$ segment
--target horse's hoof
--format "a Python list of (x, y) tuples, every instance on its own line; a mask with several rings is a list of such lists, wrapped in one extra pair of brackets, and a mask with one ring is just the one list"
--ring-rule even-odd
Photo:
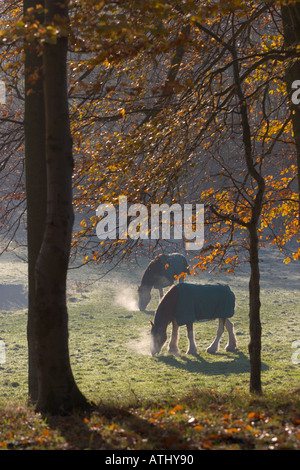
[(233, 346), (229, 347), (231, 346), (226, 346), (225, 349), (226, 352), (233, 352), (237, 351), (238, 347), (237, 349), (237, 346)]
[(214, 348), (207, 348), (206, 351), (207, 353), (214, 354), (218, 352), (218, 350)]
[(168, 350), (168, 353), (174, 355), (179, 355), (180, 351), (178, 349), (176, 350)]
[(189, 355), (197, 356), (198, 352), (196, 349), (196, 351), (192, 350), (193, 351), (188, 350), (186, 354)]

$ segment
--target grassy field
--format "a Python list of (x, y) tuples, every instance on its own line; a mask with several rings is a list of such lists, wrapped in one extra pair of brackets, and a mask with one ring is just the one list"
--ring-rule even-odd
[[(85, 433), (74, 433), (71, 448), (142, 448), (184, 448), (185, 444), (193, 448), (232, 448), (257, 448), (257, 441), (264, 448), (300, 448), (300, 416), (297, 410), (299, 403), (299, 380), (300, 364), (292, 362), (293, 342), (300, 339), (299, 317), (300, 309), (298, 267), (283, 265), (277, 255), (269, 253), (267, 261), (262, 262), (262, 379), (265, 396), (255, 401), (248, 393), (249, 384), (248, 331), (248, 275), (246, 271), (226, 278), (202, 277), (196, 282), (228, 282), (236, 294), (236, 312), (234, 320), (238, 343), (238, 352), (225, 354), (226, 335), (222, 338), (220, 352), (213, 356), (204, 351), (216, 334), (217, 322), (198, 323), (195, 327), (195, 335), (199, 353), (196, 357), (186, 356), (187, 342), (185, 328), (181, 328), (180, 347), (182, 353), (178, 356), (169, 355), (165, 349), (158, 357), (152, 357), (149, 352), (150, 322), (158, 301), (158, 294), (154, 292), (147, 314), (136, 310), (136, 288), (144, 266), (124, 266), (99, 281), (99, 268), (85, 267), (81, 270), (70, 270), (68, 297), (69, 306), (70, 354), (73, 371), (79, 387), (89, 399), (99, 404), (100, 409), (84, 421)], [(0, 262), (2, 297), (0, 311), (0, 338), (6, 345), (6, 362), (0, 365), (0, 400), (3, 419), (18, 428), (18, 415), (25, 417), (30, 429), (35, 428), (37, 434), (32, 439), (24, 438), (27, 446), (51, 448), (68, 446), (63, 433), (40, 420), (26, 407), (27, 387), (26, 306), (23, 286), (26, 290), (26, 263), (6, 255)], [(12, 442), (23, 442), (16, 434), (9, 439), (9, 426), (0, 421), (0, 441), (5, 449)], [(288, 422), (288, 431), (284, 431), (283, 414)], [(131, 424), (127, 430), (124, 422), (127, 415)], [(95, 436), (93, 443), (87, 442), (87, 436)], [(146, 428), (153, 438), (142, 435)], [(177, 433), (183, 426), (186, 432)]]

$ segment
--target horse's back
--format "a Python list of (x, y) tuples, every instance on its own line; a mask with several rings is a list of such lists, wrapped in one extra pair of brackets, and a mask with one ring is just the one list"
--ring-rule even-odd
[(185, 256), (179, 253), (173, 253), (166, 255), (162, 255), (159, 257), (161, 265), (161, 276), (166, 278), (171, 284), (174, 282), (176, 276), (180, 276), (180, 274), (185, 273), (189, 273), (188, 264), (187, 260)]
[(178, 285), (178, 297), (175, 310), (175, 315), (178, 325), (182, 325), (188, 323), (192, 323), (196, 321), (206, 320), (218, 318), (229, 318), (234, 315), (235, 297), (229, 286), (220, 284), (214, 285), (201, 285), (184, 283)]
[(188, 267), (188, 262), (186, 258), (183, 254), (177, 253), (170, 253), (172, 254), (165, 255), (170, 264), (172, 264), (173, 268), (178, 270), (183, 269), (187, 269)]

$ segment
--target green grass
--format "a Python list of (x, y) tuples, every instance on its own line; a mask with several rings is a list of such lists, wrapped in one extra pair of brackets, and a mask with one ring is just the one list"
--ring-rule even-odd
[[(224, 391), (235, 390), (248, 391), (249, 384), (248, 331), (248, 298), (243, 289), (235, 287), (237, 302), (236, 313), (234, 319), (238, 343), (238, 352), (227, 354), (224, 350), (227, 341), (226, 334), (222, 337), (220, 352), (214, 356), (205, 352), (215, 335), (218, 322), (202, 323), (195, 325), (195, 335), (199, 353), (196, 357), (186, 355), (187, 346), (186, 331), (182, 327), (179, 343), (181, 354), (177, 356), (169, 355), (165, 347), (161, 355), (153, 358), (149, 352), (151, 314), (135, 311), (127, 311), (113, 303), (112, 290), (100, 289), (92, 294), (87, 303), (70, 308), (71, 356), (74, 372), (83, 391), (94, 399), (125, 399), (133, 397), (143, 400), (154, 399), (168, 394), (176, 397), (195, 387)], [(299, 386), (299, 366), (292, 363), (292, 342), (299, 338), (299, 305), (296, 301), (298, 294), (297, 290), (289, 292), (289, 299), (296, 299), (284, 313), (278, 299), (278, 291), (271, 291), (262, 292), (262, 376), (263, 386), (267, 391), (290, 390)], [(158, 299), (155, 295), (148, 310), (154, 310)], [(280, 301), (283, 305), (286, 300), (283, 293)]]
[[(248, 318), (248, 277), (243, 275), (227, 278), (236, 295), (236, 311), (234, 320), (238, 343), (238, 352), (225, 354), (226, 334), (222, 338), (220, 352), (214, 355), (206, 354), (206, 348), (215, 336), (217, 322), (195, 324), (195, 335), (199, 353), (196, 357), (186, 356), (187, 342), (185, 329), (181, 328), (180, 344), (181, 355), (170, 356), (165, 349), (157, 358), (150, 355), (149, 348), (151, 314), (127, 309), (116, 303), (116, 296), (125, 287), (131, 286), (135, 291), (140, 273), (123, 276), (125, 269), (87, 288), (83, 281), (97, 278), (95, 272), (89, 277), (89, 271), (71, 273), (69, 295), (70, 357), (75, 378), (82, 392), (99, 406), (92, 414), (47, 421), (25, 406), (27, 395), (27, 375), (26, 310), (0, 313), (0, 338), (6, 343), (6, 363), (0, 366), (0, 440), (4, 448), (118, 448), (148, 449), (171, 448), (300, 448), (299, 393), (293, 392), (299, 388), (299, 365), (292, 362), (292, 342), (300, 339), (299, 321), (300, 305), (297, 284), (289, 279), (281, 280), (278, 271), (276, 279), (265, 276), (262, 281), (262, 380), (264, 397), (255, 399), (249, 395)], [(158, 296), (156, 292), (148, 308), (153, 312), (158, 302)]]

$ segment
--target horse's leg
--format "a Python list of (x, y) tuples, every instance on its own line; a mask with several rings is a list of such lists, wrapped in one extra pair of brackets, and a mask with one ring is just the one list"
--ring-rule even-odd
[(163, 296), (164, 295), (163, 292), (163, 288), (159, 288), (159, 296), (161, 300)]
[(187, 329), (187, 335), (189, 343), (189, 348), (186, 354), (197, 355), (197, 347), (195, 343), (193, 325), (193, 323), (190, 323), (186, 325)]
[(168, 352), (172, 354), (178, 354), (179, 352), (178, 346), (179, 332), (179, 328), (175, 319), (172, 322), (172, 331), (171, 338), (169, 343)]
[(225, 321), (225, 327), (228, 333), (228, 343), (225, 348), (226, 351), (235, 351), (237, 348), (237, 342), (234, 330), (234, 326), (232, 322), (227, 318)]
[(208, 347), (206, 351), (209, 353), (214, 353), (218, 351), (219, 347), (219, 342), (222, 335), (224, 331), (225, 319), (219, 319), (219, 324), (216, 337), (215, 338), (211, 345)]

